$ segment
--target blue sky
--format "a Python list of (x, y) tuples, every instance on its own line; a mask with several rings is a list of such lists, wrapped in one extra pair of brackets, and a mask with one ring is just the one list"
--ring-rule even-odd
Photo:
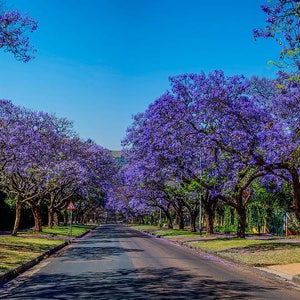
[(185, 73), (211, 72), (216, 69), (222, 69), (226, 75), (243, 74), (250, 77), (254, 75), (272, 77), (277, 70), (268, 66), (267, 62), (278, 58), (280, 50), (274, 41), (265, 40), (253, 41), (252, 28), (264, 26), (265, 15), (259, 8), (268, 0), (213, 0), (23, 0), (6, 0), (6, 7), (18, 9), (39, 21), (38, 30), (31, 35), (31, 41), (37, 50), (35, 59), (26, 64), (16, 61), (10, 53), (0, 52), (0, 98), (12, 100), (14, 104), (55, 114), (73, 121), (75, 129), (83, 139), (90, 138), (99, 144), (111, 150), (121, 149), (120, 143), (132, 121), (133, 115), (146, 109), (148, 105), (161, 95), (169, 88), (168, 77)]

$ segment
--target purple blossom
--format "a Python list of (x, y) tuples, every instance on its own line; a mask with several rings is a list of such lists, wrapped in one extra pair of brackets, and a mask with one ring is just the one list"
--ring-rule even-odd
[(31, 33), (37, 29), (37, 23), (34, 19), (30, 18), (26, 15), (22, 17), (19, 11), (12, 11), (8, 12), (0, 12), (0, 48), (4, 48), (5, 52), (11, 52), (17, 60), (20, 60), (27, 63), (30, 59), (34, 58), (32, 54), (36, 51), (29, 43), (29, 38), (26, 34), (27, 31)]
[(275, 38), (276, 42), (282, 47), (280, 54), (280, 62), (276, 65), (283, 67), (291, 66), (295, 69), (294, 72), (299, 72), (298, 61), (299, 63), (299, 50), (300, 46), (299, 41), (299, 0), (277, 0), (275, 1), (271, 1), (266, 5), (262, 5), (261, 8), (267, 15), (265, 28), (253, 30), (253, 35), (255, 39), (259, 37), (266, 38)]
[[(299, 82), (290, 80), (288, 74), (282, 72), (276, 81), (254, 79), (251, 81), (243, 76), (226, 77), (222, 71), (216, 71), (209, 74), (184, 74), (170, 78), (171, 89), (153, 102), (144, 113), (136, 115), (123, 142), (128, 163), (126, 182), (131, 189), (126, 199), (133, 197), (142, 200), (145, 205), (158, 207), (159, 202), (153, 200), (153, 195), (158, 191), (163, 194), (157, 197), (177, 209), (179, 203), (189, 207), (193, 200), (188, 193), (189, 186), (196, 184), (208, 192), (212, 197), (209, 203), (213, 203), (212, 199), (221, 199), (234, 208), (238, 207), (241, 218), (248, 202), (243, 198), (243, 191), (252, 189), (252, 183), (261, 178), (277, 178), (279, 184), (283, 180), (291, 180), (290, 172), (298, 172), (298, 137), (300, 125), (298, 116)], [(300, 206), (300, 199), (294, 198), (295, 206)], [(239, 235), (243, 237), (243, 224), (239, 228)], [(293, 184), (300, 184), (297, 180)]]
[[(113, 179), (117, 171), (115, 162), (108, 151), (89, 140), (85, 142), (80, 140), (73, 131), (71, 127), (71, 122), (65, 119), (61, 119), (43, 112), (35, 112), (25, 108), (14, 106), (10, 101), (0, 100), (0, 157), (1, 187), (3, 191), (15, 201), (17, 207), (22, 204), (39, 207), (42, 203), (47, 206), (51, 215), (56, 210), (64, 209), (69, 198), (74, 197), (79, 201), (93, 207), (102, 205), (108, 192), (112, 185)], [(98, 199), (92, 205), (90, 199)], [(52, 226), (51, 219), (48, 226)]]

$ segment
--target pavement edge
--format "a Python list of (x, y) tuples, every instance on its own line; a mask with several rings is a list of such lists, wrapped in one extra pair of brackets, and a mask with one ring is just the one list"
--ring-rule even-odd
[(56, 246), (44, 252), (33, 259), (27, 262), (22, 264), (15, 268), (4, 273), (4, 274), (0, 275), (0, 284), (4, 284), (20, 275), (20, 274), (36, 265), (44, 259), (57, 252), (63, 248), (70, 244), (76, 239), (77, 239), (81, 238), (98, 229), (101, 225), (90, 230), (75, 238), (75, 237), (68, 240), (63, 243)]
[(204, 254), (212, 257), (216, 257), (223, 260), (236, 265), (247, 269), (260, 274), (268, 278), (275, 279), (281, 282), (285, 281), (288, 282), (288, 281), (299, 288), (300, 286), (300, 274), (298, 275), (294, 275), (291, 280), (288, 280), (277, 274), (269, 272), (261, 268), (259, 269), (255, 267), (244, 264), (239, 261), (239, 260), (222, 255), (221, 254), (217, 252), (213, 252), (213, 253), (207, 250), (197, 248), (190, 245), (187, 245), (185, 242), (173, 241), (166, 239), (160, 236), (155, 235), (154, 233), (141, 230), (131, 227), (132, 228), (140, 232), (156, 238), (161, 238), (167, 241), (190, 249), (195, 251), (200, 254)]
[(296, 275), (292, 277), (292, 281), (296, 284), (300, 286), (300, 275)]
[(71, 241), (67, 241), (54, 247), (44, 252), (38, 256), (31, 260), (27, 262), (22, 264), (15, 268), (4, 273), (5, 274), (0, 275), (0, 284), (3, 284), (11, 280), (30, 268), (37, 264), (44, 259), (48, 257), (66, 246), (71, 243)]

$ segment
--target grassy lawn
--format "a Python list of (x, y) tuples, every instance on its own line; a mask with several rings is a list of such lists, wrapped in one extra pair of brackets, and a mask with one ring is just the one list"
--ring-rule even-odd
[(241, 263), (253, 266), (263, 266), (279, 264), (300, 263), (300, 238), (299, 236), (293, 239), (285, 239), (285, 237), (273, 237), (269, 236), (267, 239), (263, 239), (259, 236), (252, 238), (240, 239), (233, 237), (228, 237), (220, 235), (204, 235), (200, 236), (199, 233), (194, 233), (187, 230), (169, 229), (166, 228), (160, 229), (156, 226), (144, 225), (134, 226), (135, 229), (143, 230), (164, 238), (176, 241), (188, 246), (214, 254), (218, 255), (231, 260), (237, 261)]
[(300, 263), (300, 242), (282, 242), (277, 240), (261, 240), (257, 239), (253, 240), (247, 239), (239, 239), (234, 238), (230, 239), (220, 239), (195, 242), (186, 242), (187, 245), (212, 253), (220, 255), (220, 256), (254, 266), (263, 266), (279, 264)]
[[(43, 232), (39, 233), (35, 233), (30, 230), (18, 233), (18, 236), (4, 235), (0, 235), (0, 274), (1, 274), (35, 258), (44, 252), (54, 247), (63, 243), (70, 238), (70, 227), (60, 226), (58, 227), (53, 227), (53, 229), (43, 228)], [(72, 235), (73, 237), (82, 235), (94, 227), (90, 226), (76, 225), (72, 225)]]
[[(38, 234), (43, 235), (47, 234), (50, 236), (60, 236), (65, 237), (70, 236), (70, 226), (55, 226), (51, 229), (46, 228), (48, 227), (43, 227), (43, 231), (40, 233), (35, 233), (31, 230), (28, 230), (25, 232), (20, 233), (20, 235), (25, 234)], [(75, 236), (79, 236), (94, 228), (94, 226), (84, 225), (73, 224), (72, 227), (72, 236), (77, 237)]]
[(185, 230), (173, 229), (163, 229), (155, 232), (155, 234), (161, 237), (164, 237), (169, 239), (173, 239), (189, 237), (195, 237), (199, 236), (199, 233), (189, 231)]
[(136, 229), (148, 232), (152, 232), (160, 230), (159, 229), (159, 227), (157, 226), (151, 225), (147, 225), (141, 224), (143, 225), (129, 225), (132, 227)]
[(189, 237), (195, 237), (199, 236), (199, 233), (195, 232), (192, 232), (188, 230), (171, 229), (165, 228), (161, 228), (161, 230), (158, 226), (148, 225), (136, 225), (132, 226), (132, 227), (139, 230), (148, 232), (160, 237), (163, 237), (169, 239), (173, 239)]
[(0, 236), (0, 274), (4, 272), (14, 268), (21, 264), (26, 262), (36, 257), (40, 254), (49, 249), (64, 242), (66, 240), (62, 239), (36, 238), (31, 238), (27, 236)]

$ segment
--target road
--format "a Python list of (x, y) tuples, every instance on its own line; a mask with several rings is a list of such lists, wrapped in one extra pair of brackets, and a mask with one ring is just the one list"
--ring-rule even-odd
[(122, 225), (108, 224), (101, 226), (87, 237), (76, 241), (59, 253), (45, 260), (41, 263), (10, 282), (0, 290), (0, 299), (160, 299), (282, 299), (300, 299), (300, 292), (287, 283), (280, 282), (262, 277), (258, 274), (237, 266), (215, 259), (211, 259), (187, 249), (161, 239), (154, 238)]

